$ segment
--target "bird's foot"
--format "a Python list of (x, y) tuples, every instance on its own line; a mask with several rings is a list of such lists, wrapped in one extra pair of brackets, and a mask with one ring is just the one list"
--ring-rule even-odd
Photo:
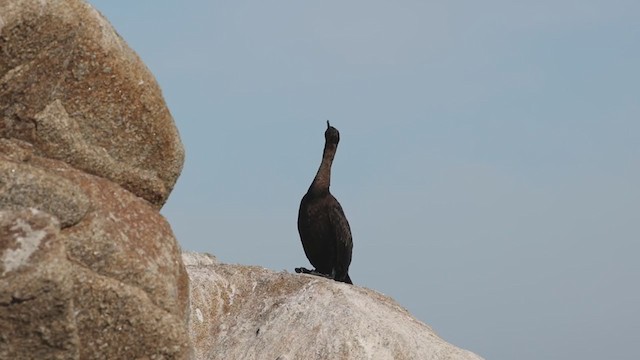
[(300, 268), (295, 268), (295, 272), (298, 273), (308, 274), (322, 277), (330, 279), (334, 279), (333, 278), (330, 274), (326, 274), (319, 272), (316, 270), (310, 270), (306, 268), (302, 267), (298, 267)]
[(303, 267), (298, 267), (300, 268), (295, 268), (295, 272), (298, 273), (302, 273), (309, 274), (313, 271)]

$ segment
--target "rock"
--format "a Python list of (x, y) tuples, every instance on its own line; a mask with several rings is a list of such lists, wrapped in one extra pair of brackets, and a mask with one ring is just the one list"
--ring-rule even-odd
[(408, 312), (391, 299), (374, 291), (312, 276), (273, 272), (262, 268), (221, 264), (206, 254), (184, 253), (183, 258), (191, 280), (191, 310), (190, 333), (197, 359), (423, 359), (480, 360), (479, 356), (451, 345), (438, 337), (430, 327), (412, 317)]
[(187, 326), (189, 318), (189, 279), (181, 257), (180, 249), (168, 223), (158, 211), (169, 195), (181, 170), (184, 153), (175, 125), (153, 77), (139, 59), (98, 12), (82, 0), (0, 0), (0, 187), (0, 359), (192, 359), (192, 352)]
[[(20, 334), (14, 337), (0, 335), (0, 358), (29, 358), (33, 354), (44, 354), (37, 359), (58, 358), (101, 359), (140, 358), (188, 359), (192, 356), (187, 330), (189, 310), (189, 293), (188, 276), (181, 260), (180, 249), (168, 223), (149, 203), (106, 179), (82, 172), (61, 161), (30, 155), (27, 161), (17, 162), (11, 160), (22, 156), (0, 156), (0, 204), (4, 210), (0, 214), (0, 334)], [(70, 225), (61, 230), (59, 219), (65, 220)]]
[(32, 156), (28, 162), (15, 163), (0, 155), (0, 209), (16, 209), (33, 208), (50, 213), (66, 228), (63, 234), (69, 256), (97, 273), (140, 288), (147, 292), (156, 305), (186, 320), (188, 313), (188, 276), (181, 260), (180, 249), (169, 225), (163, 217), (145, 201), (105, 179), (85, 173), (59, 161)]
[(78, 304), (75, 310), (79, 341), (82, 345), (79, 352), (79, 359), (192, 359), (191, 348), (182, 319), (170, 314), (154, 304), (153, 298), (139, 288), (125, 284), (108, 277), (101, 276), (81, 267), (74, 267), (74, 304)]
[(89, 206), (89, 200), (80, 188), (71, 182), (61, 177), (28, 164), (9, 161), (10, 158), (0, 155), (0, 209), (8, 209), (17, 210), (27, 208), (36, 208), (47, 212), (55, 216), (64, 228), (78, 223), (85, 215)]
[(54, 217), (34, 209), (18, 211), (0, 211), (0, 359), (31, 359), (77, 358), (80, 344), (74, 315), (72, 287), (73, 281), (69, 263), (66, 258), (64, 243), (59, 234), (60, 230), (58, 221)]
[(33, 147), (31, 144), (15, 139), (0, 138), (0, 154), (1, 154), (8, 159), (15, 162), (25, 162), (29, 160), (32, 155), (33, 151)]
[(166, 219), (146, 202), (108, 180), (80, 171), (59, 161), (34, 156), (29, 163), (46, 170), (76, 185), (87, 196), (91, 203), (91, 209), (82, 221), (64, 231), (68, 255), (75, 260), (98, 274), (112, 278), (145, 291), (156, 305), (186, 321), (188, 316), (189, 296), (188, 276), (182, 262), (180, 248)]
[(84, 171), (106, 178), (154, 204), (158, 208), (164, 204), (183, 166), (184, 152), (176, 127), (163, 99), (160, 88), (147, 68), (98, 12), (82, 0), (1, 0), (0, 5), (0, 115), (0, 138), (14, 138), (32, 144), (36, 155), (58, 159)]
[(0, 359), (188, 359), (192, 357), (183, 318), (169, 313), (161, 307), (143, 290), (110, 277), (103, 276), (87, 269), (85, 265), (68, 258), (65, 246), (65, 238), (56, 219), (50, 215), (34, 209), (29, 209), (18, 212), (0, 211)]
[[(166, 220), (147, 202), (106, 179), (82, 172), (63, 162), (32, 155), (22, 162), (11, 161), (24, 155), (0, 156), (0, 203), (5, 210), (0, 212), (0, 359), (48, 358), (93, 359), (155, 358), (166, 359), (190, 359), (192, 352), (187, 331), (189, 308), (189, 292), (188, 277), (181, 259), (179, 247)], [(59, 219), (67, 219), (68, 226), (61, 230)], [(24, 209), (32, 205), (39, 209)], [(53, 214), (42, 212), (49, 209)]]

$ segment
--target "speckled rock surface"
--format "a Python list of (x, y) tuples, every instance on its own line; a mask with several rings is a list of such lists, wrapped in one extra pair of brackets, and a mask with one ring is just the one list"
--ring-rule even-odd
[(180, 248), (166, 219), (144, 200), (139, 198), (110, 181), (78, 170), (60, 161), (33, 156), (29, 162), (31, 166), (42, 169), (48, 169), (49, 173), (75, 185), (90, 201), (90, 209), (81, 221), (71, 227), (63, 229), (62, 233), (64, 237), (68, 256), (97, 274), (111, 278), (141, 289), (149, 294), (149, 299), (158, 306), (186, 321), (188, 312), (188, 277), (180, 256)]
[[(9, 146), (4, 141), (5, 149), (18, 149), (10, 156), (0, 155), (0, 285), (0, 358), (30, 358), (31, 354), (44, 354), (37, 359), (60, 358), (100, 359), (143, 358), (187, 359), (192, 356), (187, 330), (189, 311), (189, 280), (180, 255), (180, 249), (168, 223), (149, 203), (106, 179), (80, 171), (61, 161), (43, 158), (29, 153), (29, 147)], [(67, 219), (68, 226), (61, 229), (61, 219)]]
[(18, 211), (0, 211), (0, 359), (190, 359), (191, 351), (187, 337), (184, 319), (157, 305), (153, 298), (138, 286), (133, 286), (112, 277), (100, 275), (68, 255), (65, 243), (67, 239), (55, 217), (34, 208)]
[(0, 138), (16, 138), (34, 145), (36, 155), (58, 159), (84, 171), (109, 179), (150, 202), (159, 208), (166, 201), (183, 166), (184, 152), (177, 130), (154, 77), (137, 56), (98, 12), (82, 0), (0, 0), (0, 118)]
[(17, 211), (0, 211), (0, 359), (50, 359), (54, 358), (67, 359), (77, 358), (80, 344), (74, 316), (72, 287), (73, 281), (69, 263), (66, 258), (63, 240), (59, 236), (59, 222), (52, 216), (34, 209)]
[(17, 210), (27, 208), (37, 208), (54, 215), (60, 222), (62, 227), (67, 227), (78, 223), (87, 213), (89, 205), (89, 200), (82, 190), (75, 184), (57, 175), (26, 163), (10, 161), (9, 158), (0, 154), (0, 209), (10, 209)]
[[(29, 147), (11, 146), (5, 140), (4, 149), (15, 149), (9, 156), (0, 155), (0, 278), (0, 359), (26, 359), (36, 353), (38, 359), (59, 358), (100, 359), (140, 358), (187, 359), (192, 356), (187, 330), (189, 307), (189, 279), (181, 259), (180, 249), (168, 223), (149, 203), (106, 179), (80, 171), (61, 161), (29, 154)], [(61, 219), (69, 224), (61, 230)]]
[(181, 319), (156, 306), (148, 294), (139, 288), (117, 281), (110, 277), (100, 276), (82, 267), (74, 266), (73, 271), (74, 278), (73, 287), (75, 318), (80, 346), (79, 359), (192, 359), (192, 353), (184, 323)]
[(177, 130), (153, 76), (102, 16), (83, 0), (0, 0), (0, 359), (191, 359), (192, 351), (188, 334), (189, 306), (189, 279), (182, 260), (179, 246), (168, 223), (158, 211), (167, 199), (181, 170), (184, 154)]
[(439, 337), (430, 327), (414, 318), (393, 300), (374, 291), (308, 275), (278, 273), (257, 267), (221, 264), (208, 254), (184, 253), (183, 257), (191, 280), (191, 312), (190, 333), (197, 359), (364, 359), (481, 360), (479, 356), (450, 344)]

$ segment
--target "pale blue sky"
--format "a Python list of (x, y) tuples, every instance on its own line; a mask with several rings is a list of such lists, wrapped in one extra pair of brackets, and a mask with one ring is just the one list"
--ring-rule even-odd
[(297, 207), (319, 164), (327, 118), (342, 133), (330, 188), (343, 205), (355, 237), (351, 276), (355, 283), (391, 296), (449, 341), (489, 359), (521, 360), (558, 359), (636, 359), (640, 340), (640, 62), (640, 2), (611, 0), (465, 1), (92, 1), (157, 76), (188, 153), (182, 175), (164, 210), (183, 249), (211, 252), (225, 262), (263, 266), (278, 271), (308, 265), (296, 231)]

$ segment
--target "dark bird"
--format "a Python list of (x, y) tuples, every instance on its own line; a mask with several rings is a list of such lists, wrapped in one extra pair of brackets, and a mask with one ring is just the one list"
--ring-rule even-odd
[(298, 229), (305, 254), (316, 270), (309, 270), (305, 268), (295, 268), (296, 273), (308, 273), (322, 276), (346, 283), (352, 284), (348, 271), (351, 262), (353, 245), (350, 227), (341, 205), (329, 191), (331, 175), (331, 168), (340, 138), (338, 130), (330, 125), (328, 120), (325, 134), (325, 143), (322, 160), (316, 175), (307, 192), (301, 200), (298, 217)]

